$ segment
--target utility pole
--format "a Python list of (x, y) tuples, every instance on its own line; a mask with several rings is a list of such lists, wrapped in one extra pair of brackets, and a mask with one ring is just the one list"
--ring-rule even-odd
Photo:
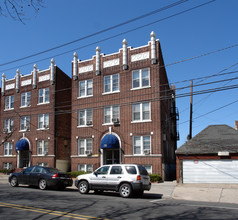
[(193, 81), (191, 81), (191, 85), (190, 100), (190, 121), (189, 132), (188, 139), (189, 141), (192, 137), (192, 120), (193, 106)]

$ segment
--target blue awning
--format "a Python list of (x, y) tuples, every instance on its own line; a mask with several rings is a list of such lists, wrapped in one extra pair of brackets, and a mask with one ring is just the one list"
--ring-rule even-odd
[(22, 139), (20, 140), (16, 143), (15, 148), (16, 152), (18, 150), (29, 150), (29, 143), (26, 139)]
[(119, 148), (120, 146), (119, 147), (119, 142), (118, 138), (114, 135), (110, 134), (108, 134), (104, 136), (101, 142), (101, 147), (102, 149), (115, 148)]

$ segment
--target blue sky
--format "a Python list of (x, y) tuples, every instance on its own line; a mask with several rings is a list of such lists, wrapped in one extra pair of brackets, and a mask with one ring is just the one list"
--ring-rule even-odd
[[(45, 8), (41, 8), (37, 16), (29, 13), (24, 21), (25, 25), (8, 17), (0, 16), (1, 35), (0, 48), (0, 74), (5, 73), (8, 79), (14, 78), (18, 66), (23, 75), (29, 74), (32, 70), (35, 62), (40, 70), (49, 68), (51, 58), (54, 58), (58, 67), (71, 76), (71, 62), (73, 58), (73, 52), (77, 51), (80, 60), (90, 59), (95, 53), (96, 46), (100, 46), (102, 53), (108, 54), (117, 52), (122, 46), (122, 40), (126, 38), (129, 46), (136, 47), (146, 45), (150, 39), (150, 32), (154, 30), (159, 40), (160, 40), (168, 77), (171, 84), (175, 84), (177, 95), (182, 95), (189, 92), (191, 88), (179, 89), (190, 85), (190, 80), (222, 73), (226, 75), (211, 77), (203, 81), (193, 80), (194, 85), (230, 79), (232, 80), (194, 87), (195, 92), (207, 89), (214, 89), (237, 84), (237, 78), (238, 62), (238, 32), (237, 25), (238, 15), (237, 11), (238, 5), (238, 0), (217, 0), (212, 2), (208, 0), (190, 0), (176, 6), (120, 27), (55, 50), (18, 62), (14, 62), (7, 65), (2, 64), (40, 52), (72, 41), (86, 36), (176, 2), (179, 0), (151, 0), (147, 1), (143, 0), (130, 1), (126, 0), (115, 1), (109, 0), (99, 0), (85, 1), (73, 0), (69, 1), (57, 0), (45, 1)], [(209, 125), (216, 124), (226, 124), (234, 128), (234, 121), (238, 120), (237, 111), (238, 104), (237, 89), (230, 89), (209, 94), (200, 94), (193, 97), (194, 104), (193, 115), (193, 136)], [(186, 141), (189, 130), (189, 115), (190, 97), (186, 96), (182, 98), (177, 98), (176, 102), (180, 113), (179, 122), (180, 141), (178, 141), (178, 148)], [(224, 48), (231, 47), (224, 50), (184, 62), (173, 64), (173, 63), (191, 58)], [(170, 17), (185, 10), (190, 9), (204, 3), (208, 4), (179, 15)], [(144, 27), (134, 31), (125, 32), (144, 25)], [(125, 33), (108, 40), (103, 40), (121, 33)], [(149, 25), (145, 25), (159, 20), (162, 21)], [(66, 54), (59, 56), (62, 52)], [(189, 81), (177, 83), (185, 80)]]

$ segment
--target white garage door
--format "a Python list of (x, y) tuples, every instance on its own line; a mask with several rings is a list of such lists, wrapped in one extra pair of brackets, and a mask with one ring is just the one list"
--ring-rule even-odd
[(184, 160), (183, 163), (183, 183), (238, 183), (238, 160)]

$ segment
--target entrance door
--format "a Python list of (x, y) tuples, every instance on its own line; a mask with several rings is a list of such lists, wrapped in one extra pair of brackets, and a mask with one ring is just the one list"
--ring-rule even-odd
[(104, 149), (103, 156), (104, 154), (104, 164), (119, 164), (120, 162), (119, 158), (120, 154), (119, 153), (119, 149)]
[(21, 168), (28, 167), (29, 165), (29, 150), (20, 150), (19, 153), (19, 168)]

